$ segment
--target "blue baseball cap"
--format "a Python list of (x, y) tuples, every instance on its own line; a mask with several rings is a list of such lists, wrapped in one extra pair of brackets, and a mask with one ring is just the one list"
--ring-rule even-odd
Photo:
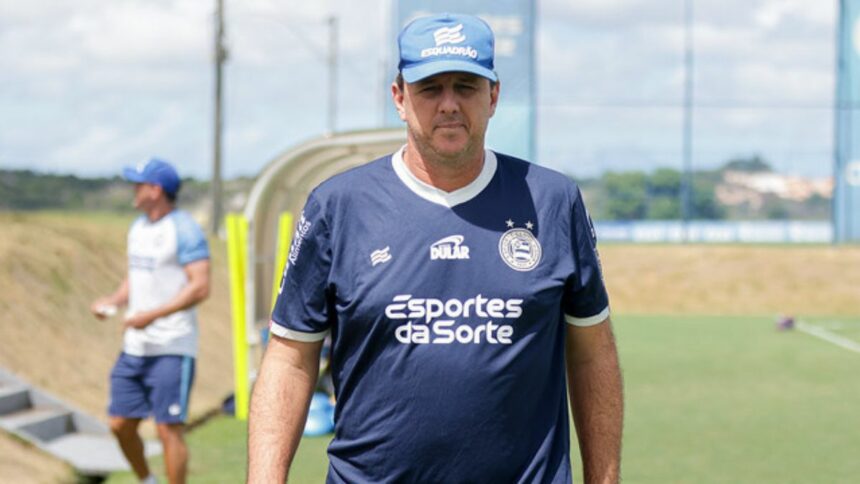
[(447, 13), (417, 18), (405, 26), (398, 37), (400, 60), (398, 67), (406, 83), (412, 83), (440, 73), (449, 72), (466, 72), (478, 75), (495, 82), (499, 79), (494, 71), (494, 35), (488, 24), (480, 18), (469, 15)]
[(165, 193), (169, 195), (174, 195), (179, 191), (181, 184), (181, 180), (175, 168), (169, 163), (163, 160), (156, 158), (152, 158), (147, 161), (140, 163), (135, 167), (125, 167), (123, 170), (123, 177), (128, 181), (135, 183), (146, 183), (161, 186)]

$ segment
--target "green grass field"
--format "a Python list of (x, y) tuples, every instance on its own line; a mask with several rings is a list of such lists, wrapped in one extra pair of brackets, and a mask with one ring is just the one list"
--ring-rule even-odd
[[(773, 317), (690, 317), (618, 316), (615, 322), (625, 381), (626, 407), (622, 479), (628, 483), (847, 483), (860, 481), (857, 430), (860, 426), (860, 355), (797, 331), (776, 332)], [(221, 417), (188, 435), (192, 454), (190, 482), (221, 483), (241, 482), (245, 474), (245, 424)], [(325, 480), (327, 437), (303, 439), (289, 482), (318, 483)], [(804, 318), (809, 323), (823, 326), (860, 343), (860, 318)], [(128, 473), (111, 476), (110, 483), (135, 483)], [(157, 458), (151, 463), (161, 476), (162, 461)], [(572, 451), (578, 467), (578, 452)]]

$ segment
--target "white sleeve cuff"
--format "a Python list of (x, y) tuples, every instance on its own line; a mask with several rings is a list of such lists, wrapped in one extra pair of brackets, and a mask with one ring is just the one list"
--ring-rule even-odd
[(609, 317), (610, 313), (608, 305), (605, 309), (596, 315), (584, 318), (580, 318), (565, 314), (564, 316), (567, 323), (575, 326), (582, 327), (592, 326), (601, 323)]
[(330, 330), (326, 330), (322, 332), (315, 333), (311, 333), (292, 330), (279, 324), (274, 321), (270, 321), (270, 332), (279, 337), (302, 342), (314, 342), (322, 340), (329, 334)]

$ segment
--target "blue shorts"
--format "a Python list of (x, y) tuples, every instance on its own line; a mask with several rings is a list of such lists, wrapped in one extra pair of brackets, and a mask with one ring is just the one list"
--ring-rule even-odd
[(146, 418), (153, 415), (157, 423), (183, 423), (187, 420), (189, 395), (194, 376), (195, 359), (189, 356), (171, 355), (139, 357), (121, 353), (114, 366), (110, 376), (111, 389), (108, 410), (110, 416), (130, 418)]

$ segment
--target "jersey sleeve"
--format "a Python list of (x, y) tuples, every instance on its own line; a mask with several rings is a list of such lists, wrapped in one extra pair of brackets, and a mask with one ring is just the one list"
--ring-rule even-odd
[(177, 256), (179, 264), (183, 266), (196, 261), (210, 258), (210, 254), (207, 240), (200, 226), (187, 214), (181, 212), (175, 219), (177, 235)]
[(330, 330), (329, 296), (331, 292), (330, 285), (331, 254), (330, 236), (323, 208), (313, 192), (308, 200), (296, 226), (273, 312), (271, 317), (270, 328), (271, 333), (280, 337), (300, 341), (309, 342), (323, 340)]
[(566, 322), (578, 326), (590, 326), (604, 321), (609, 315), (609, 305), (607, 292), (604, 285), (601, 266), (596, 245), (597, 240), (593, 225), (582, 199), (581, 193), (577, 187), (571, 213), (570, 238), (574, 270), (567, 279), (564, 292), (563, 307)]

